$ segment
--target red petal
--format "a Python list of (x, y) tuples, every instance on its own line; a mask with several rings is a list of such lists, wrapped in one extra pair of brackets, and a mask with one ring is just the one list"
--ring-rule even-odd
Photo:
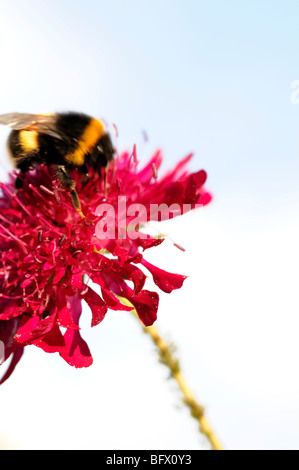
[(107, 312), (107, 306), (106, 304), (100, 296), (90, 288), (88, 287), (86, 292), (82, 297), (87, 303), (90, 308), (92, 312), (92, 321), (91, 326), (93, 327), (99, 324), (104, 318)]
[(72, 313), (70, 309), (70, 301), (68, 301), (68, 298), (59, 291), (57, 292), (58, 297), (57, 301), (58, 307), (58, 317), (56, 323), (60, 326), (65, 328), (78, 329), (80, 329), (79, 328), (78, 324), (76, 324), (73, 318)]
[(51, 331), (47, 334), (41, 339), (36, 340), (33, 344), (36, 346), (40, 347), (42, 349), (46, 352), (51, 353), (59, 352), (63, 352), (63, 351), (65, 347), (65, 343), (64, 338), (58, 326), (54, 325)]
[(189, 176), (186, 182), (185, 191), (185, 203), (192, 204), (192, 203), (196, 203), (198, 200), (199, 190), (205, 182), (207, 178), (207, 173), (203, 170), (199, 171), (190, 175)]
[(146, 277), (144, 273), (136, 266), (129, 264), (130, 265), (120, 266), (119, 269), (119, 273), (122, 278), (126, 280), (126, 279), (131, 280), (134, 284), (134, 295), (137, 295), (142, 289), (145, 283), (146, 279)]
[(206, 191), (202, 191), (204, 192), (201, 192), (200, 197), (198, 203), (199, 204), (204, 205), (202, 206), (209, 204), (211, 202), (212, 198), (212, 194)]
[(158, 239), (148, 237), (147, 239), (138, 238), (135, 240), (134, 240), (137, 245), (142, 247), (143, 250), (149, 249), (149, 248), (160, 245), (165, 239), (163, 238), (156, 238)]
[(145, 260), (143, 259), (141, 263), (151, 272), (154, 281), (157, 286), (163, 291), (170, 294), (173, 290), (178, 289), (182, 287), (184, 280), (188, 277), (182, 275), (170, 273), (154, 266)]
[(193, 154), (191, 153), (179, 161), (175, 167), (173, 171), (169, 172), (174, 176), (175, 175), (177, 176), (181, 171), (189, 162), (193, 157)]
[(123, 304), (114, 296), (114, 294), (108, 290), (104, 289), (102, 289), (102, 292), (103, 298), (107, 305), (109, 309), (120, 311), (131, 311), (133, 308), (134, 307), (130, 307)]
[(0, 320), (8, 320), (18, 316), (22, 314), (22, 312), (19, 305), (23, 303), (22, 299), (18, 300), (19, 301), (13, 300), (4, 299), (0, 304)]
[(156, 321), (159, 301), (159, 295), (155, 292), (151, 292), (144, 289), (141, 293), (136, 296), (129, 297), (128, 300), (133, 304), (140, 319), (145, 326), (150, 326)]
[(16, 335), (15, 333), (14, 339), (19, 343), (23, 345), (30, 344), (35, 340), (43, 336), (49, 332), (52, 328), (57, 314), (53, 314), (53, 315), (41, 320), (40, 316), (36, 315), (31, 317), (24, 316), (18, 329)]
[(0, 385), (1, 385), (10, 377), (14, 370), (16, 366), (20, 360), (22, 356), (24, 351), (24, 347), (18, 346), (14, 349), (13, 356), (10, 364), (6, 372), (0, 381)]
[(65, 350), (59, 354), (69, 365), (79, 368), (89, 367), (93, 362), (91, 354), (87, 344), (80, 335), (79, 331), (75, 330), (67, 330), (64, 336), (65, 344)]
[[(87, 344), (82, 338), (78, 330), (68, 329), (64, 335), (65, 349), (60, 355), (68, 364), (77, 368), (89, 367), (93, 362), (91, 354)], [(71, 310), (74, 321), (77, 324), (79, 324), (79, 319), (82, 312), (81, 298), (77, 295), (69, 298), (69, 301), (71, 305)]]

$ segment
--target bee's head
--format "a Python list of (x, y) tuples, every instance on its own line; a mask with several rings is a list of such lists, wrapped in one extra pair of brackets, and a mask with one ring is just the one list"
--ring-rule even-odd
[(89, 163), (96, 168), (99, 167), (106, 167), (108, 163), (112, 160), (116, 151), (113, 145), (109, 134), (107, 132), (99, 139), (94, 148), (89, 158), (90, 162)]

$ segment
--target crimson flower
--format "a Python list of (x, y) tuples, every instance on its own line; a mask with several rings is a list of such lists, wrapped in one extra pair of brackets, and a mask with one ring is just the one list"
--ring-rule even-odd
[[(135, 214), (120, 214), (119, 201), (130, 207), (143, 207), (143, 223), (157, 217), (156, 206), (176, 204), (174, 210), (170, 212), (170, 217), (178, 216), (181, 208), (194, 209), (197, 203), (205, 205), (212, 199), (203, 186), (206, 180), (206, 173), (202, 170), (196, 173), (190, 173), (185, 169), (191, 155), (179, 162), (173, 170), (158, 178), (157, 173), (162, 161), (161, 153), (157, 152), (145, 167), (139, 171), (135, 148), (133, 154), (123, 153), (116, 158), (105, 177), (104, 171), (97, 172), (90, 168), (90, 180), (83, 185), (81, 175), (74, 169), (73, 176), (86, 219), (82, 219), (73, 207), (68, 192), (56, 184), (48, 167), (40, 166), (25, 175), (23, 188), (15, 195), (14, 185), (16, 176), (11, 175), (9, 184), (1, 183), (0, 208), (0, 339), (4, 344), (4, 361), (11, 357), (11, 362), (0, 383), (4, 382), (11, 374), (22, 355), (25, 346), (32, 344), (50, 353), (57, 352), (69, 364), (76, 367), (89, 367), (92, 363), (92, 357), (88, 346), (81, 336), (79, 325), (83, 299), (92, 311), (92, 327), (100, 323), (109, 309), (129, 311), (134, 307), (142, 323), (147, 327), (156, 320), (159, 301), (158, 293), (144, 289), (146, 275), (142, 268), (151, 274), (154, 282), (163, 291), (169, 293), (182, 286), (186, 276), (169, 273), (149, 263), (144, 257), (144, 251), (161, 244), (164, 240), (147, 235), (141, 228), (140, 219), (133, 229)], [(107, 211), (101, 212), (102, 207), (112, 207), (113, 237), (101, 237)], [(158, 220), (165, 218), (164, 209), (159, 212)], [(129, 307), (122, 302), (122, 298), (128, 300), (133, 307)], [(90, 287), (90, 282), (98, 285), (97, 292)]]

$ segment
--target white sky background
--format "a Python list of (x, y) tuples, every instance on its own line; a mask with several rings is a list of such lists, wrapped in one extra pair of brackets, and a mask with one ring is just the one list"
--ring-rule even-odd
[[(162, 293), (157, 328), (178, 346), (183, 369), (193, 391), (207, 409), (207, 415), (224, 445), (230, 449), (299, 449), (298, 308), (299, 106), (291, 103), (291, 82), (299, 78), (298, 45), (298, 4), (294, 1), (191, 1), (162, 0), (58, 1), (0, 0), (0, 52), (2, 68), (0, 78), (0, 112), (22, 111), (33, 112), (80, 110), (118, 125), (118, 149), (137, 147), (139, 157), (143, 163), (158, 146), (164, 150), (166, 168), (191, 151), (196, 152), (191, 169), (205, 168), (208, 173), (208, 187), (214, 194), (214, 203), (196, 214), (189, 214), (161, 228), (188, 250), (184, 254), (166, 242), (146, 255), (148, 259), (164, 269), (190, 276), (181, 290), (168, 295)], [(167, 371), (158, 363), (153, 347), (134, 318), (123, 312), (110, 312), (102, 324), (91, 330), (89, 326), (90, 315), (87, 308), (82, 333), (93, 353), (94, 365), (87, 370), (73, 370), (58, 357), (29, 346), (14, 374), (0, 390), (0, 448), (192, 449), (207, 448), (205, 440), (197, 434), (196, 425), (180, 403), (178, 389), (167, 379)], [(1, 178), (5, 178), (8, 166), (5, 148), (7, 129), (0, 129), (3, 152), (0, 160)], [(144, 144), (142, 130), (148, 133), (150, 141)]]

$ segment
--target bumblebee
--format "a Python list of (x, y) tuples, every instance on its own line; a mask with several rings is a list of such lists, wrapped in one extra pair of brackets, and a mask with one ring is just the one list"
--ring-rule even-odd
[(8, 148), (16, 167), (20, 172), (16, 180), (16, 190), (21, 189), (23, 182), (22, 176), (36, 165), (47, 165), (52, 167), (59, 183), (70, 192), (70, 196), (74, 207), (84, 219), (80, 202), (75, 188), (76, 184), (69, 171), (76, 168), (82, 173), (84, 182), (89, 181), (88, 166), (100, 171), (103, 167), (108, 168), (109, 163), (113, 158), (115, 151), (110, 136), (102, 122), (83, 113), (70, 112), (46, 115), (36, 114), (11, 113), (0, 115), (0, 123), (13, 128), (8, 139)]

